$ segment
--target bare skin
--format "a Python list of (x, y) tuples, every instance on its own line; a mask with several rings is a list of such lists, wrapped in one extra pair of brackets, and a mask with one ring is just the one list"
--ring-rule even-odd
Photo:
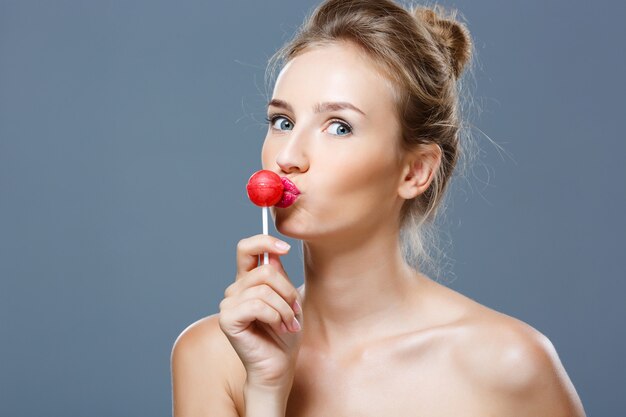
[[(483, 306), (451, 289), (420, 275), (415, 278), (422, 282), (422, 294), (426, 294), (429, 301), (402, 319), (402, 325), (386, 334), (358, 338), (341, 350), (331, 351), (319, 346), (307, 333), (307, 328), (303, 326), (304, 337), (297, 360), (295, 377), (289, 397), (285, 416), (296, 417), (410, 415), (421, 416), (497, 417), (502, 416), (585, 416), (581, 402), (550, 342), (540, 333), (526, 323)], [(191, 359), (197, 373), (220, 375), (223, 379), (223, 397), (235, 416), (244, 416), (244, 384), (247, 371), (219, 327), (217, 314), (199, 320), (184, 331), (188, 341), (200, 347)], [(188, 389), (196, 389), (198, 399), (217, 393), (197, 383)], [(209, 365), (209, 350), (219, 365), (219, 370), (215, 369), (216, 364)], [(428, 324), (423, 328), (424, 320), (417, 314), (426, 314)], [(298, 288), (307, 303), (304, 286)], [(208, 408), (205, 413), (179, 415), (212, 415)], [(178, 378), (187, 379), (187, 375), (181, 373)]]
[[(398, 241), (400, 209), (404, 200), (414, 198), (428, 189), (442, 156), (437, 146), (425, 146), (406, 156), (396, 153), (399, 128), (390, 85), (356, 47), (346, 43), (313, 48), (292, 59), (279, 74), (272, 98), (282, 101), (268, 107), (271, 123), (262, 150), (262, 166), (292, 180), (302, 192), (294, 206), (270, 209), (278, 232), (302, 241), (305, 285), (299, 288), (303, 303), (302, 338), (285, 415), (291, 417), (336, 416), (552, 416), (585, 416), (582, 405), (550, 341), (529, 325), (488, 308), (410, 268), (402, 258)], [(244, 384), (247, 372), (219, 326), (217, 314), (194, 323), (180, 335), (181, 345), (190, 346), (184, 360), (195, 365), (188, 372), (181, 359), (173, 368), (174, 385), (185, 386), (185, 398), (216, 396), (236, 415), (244, 416)], [(313, 110), (319, 102), (350, 102), (364, 113), (347, 109), (318, 113)], [(218, 388), (203, 383), (204, 374), (222, 378)], [(201, 403), (192, 408), (174, 388), (174, 395), (187, 409), (203, 410)], [(175, 417), (202, 415), (182, 412)]]

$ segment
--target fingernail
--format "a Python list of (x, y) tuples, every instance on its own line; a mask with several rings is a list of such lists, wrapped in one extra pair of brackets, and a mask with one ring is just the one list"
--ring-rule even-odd
[(276, 247), (282, 250), (288, 250), (290, 247), (291, 246), (287, 243), (282, 241), (276, 241), (275, 244)]
[(295, 330), (293, 331), (297, 331), (301, 330), (301, 326), (295, 316), (292, 322), (292, 328)]
[(298, 301), (296, 299), (293, 307), (295, 314), (300, 314), (302, 311), (302, 309)]

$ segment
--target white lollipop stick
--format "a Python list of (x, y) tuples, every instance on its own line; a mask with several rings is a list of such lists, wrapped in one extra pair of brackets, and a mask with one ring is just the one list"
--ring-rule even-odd
[[(268, 210), (267, 206), (263, 206), (262, 209), (263, 233), (264, 235), (268, 235)], [(268, 253), (264, 251), (264, 260), (263, 264), (265, 265), (269, 264), (269, 260)]]

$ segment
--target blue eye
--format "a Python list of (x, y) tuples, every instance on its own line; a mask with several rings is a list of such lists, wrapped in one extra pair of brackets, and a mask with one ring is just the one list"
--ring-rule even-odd
[(352, 130), (350, 126), (345, 123), (337, 121), (335, 121), (329, 126), (337, 125), (340, 127), (339, 128), (335, 130), (341, 133), (335, 135), (339, 136), (344, 136), (352, 132)]
[[(265, 118), (266, 122), (272, 127), (270, 128), (281, 131), (288, 130), (293, 130), (293, 123), (288, 119), (284, 116), (278, 115), (271, 115)], [(330, 133), (336, 136), (345, 136), (352, 133), (352, 129), (350, 125), (345, 122), (337, 120), (333, 120), (329, 128), (334, 125), (338, 125), (338, 127), (334, 130), (338, 133)], [(277, 128), (275, 125), (277, 121), (280, 121)]]
[[(293, 125), (288, 119), (283, 116), (274, 116), (270, 117), (266, 117), (266, 122), (270, 124), (272, 128), (278, 129), (279, 130), (283, 130), (283, 127), (287, 128), (287, 130), (289, 130), (293, 129)], [(284, 121), (280, 123), (278, 128), (274, 127), (274, 123), (280, 119), (284, 119)]]

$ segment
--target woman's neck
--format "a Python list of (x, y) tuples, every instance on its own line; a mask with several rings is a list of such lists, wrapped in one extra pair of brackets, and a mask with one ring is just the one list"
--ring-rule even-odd
[(368, 337), (393, 331), (394, 324), (402, 317), (407, 317), (425, 278), (407, 265), (402, 256), (396, 233), (379, 233), (378, 235), (356, 241), (341, 243), (334, 239), (333, 244), (307, 241), (303, 243), (304, 255), (305, 293), (303, 301), (303, 315), (307, 338), (318, 347), (330, 350), (342, 349)]

